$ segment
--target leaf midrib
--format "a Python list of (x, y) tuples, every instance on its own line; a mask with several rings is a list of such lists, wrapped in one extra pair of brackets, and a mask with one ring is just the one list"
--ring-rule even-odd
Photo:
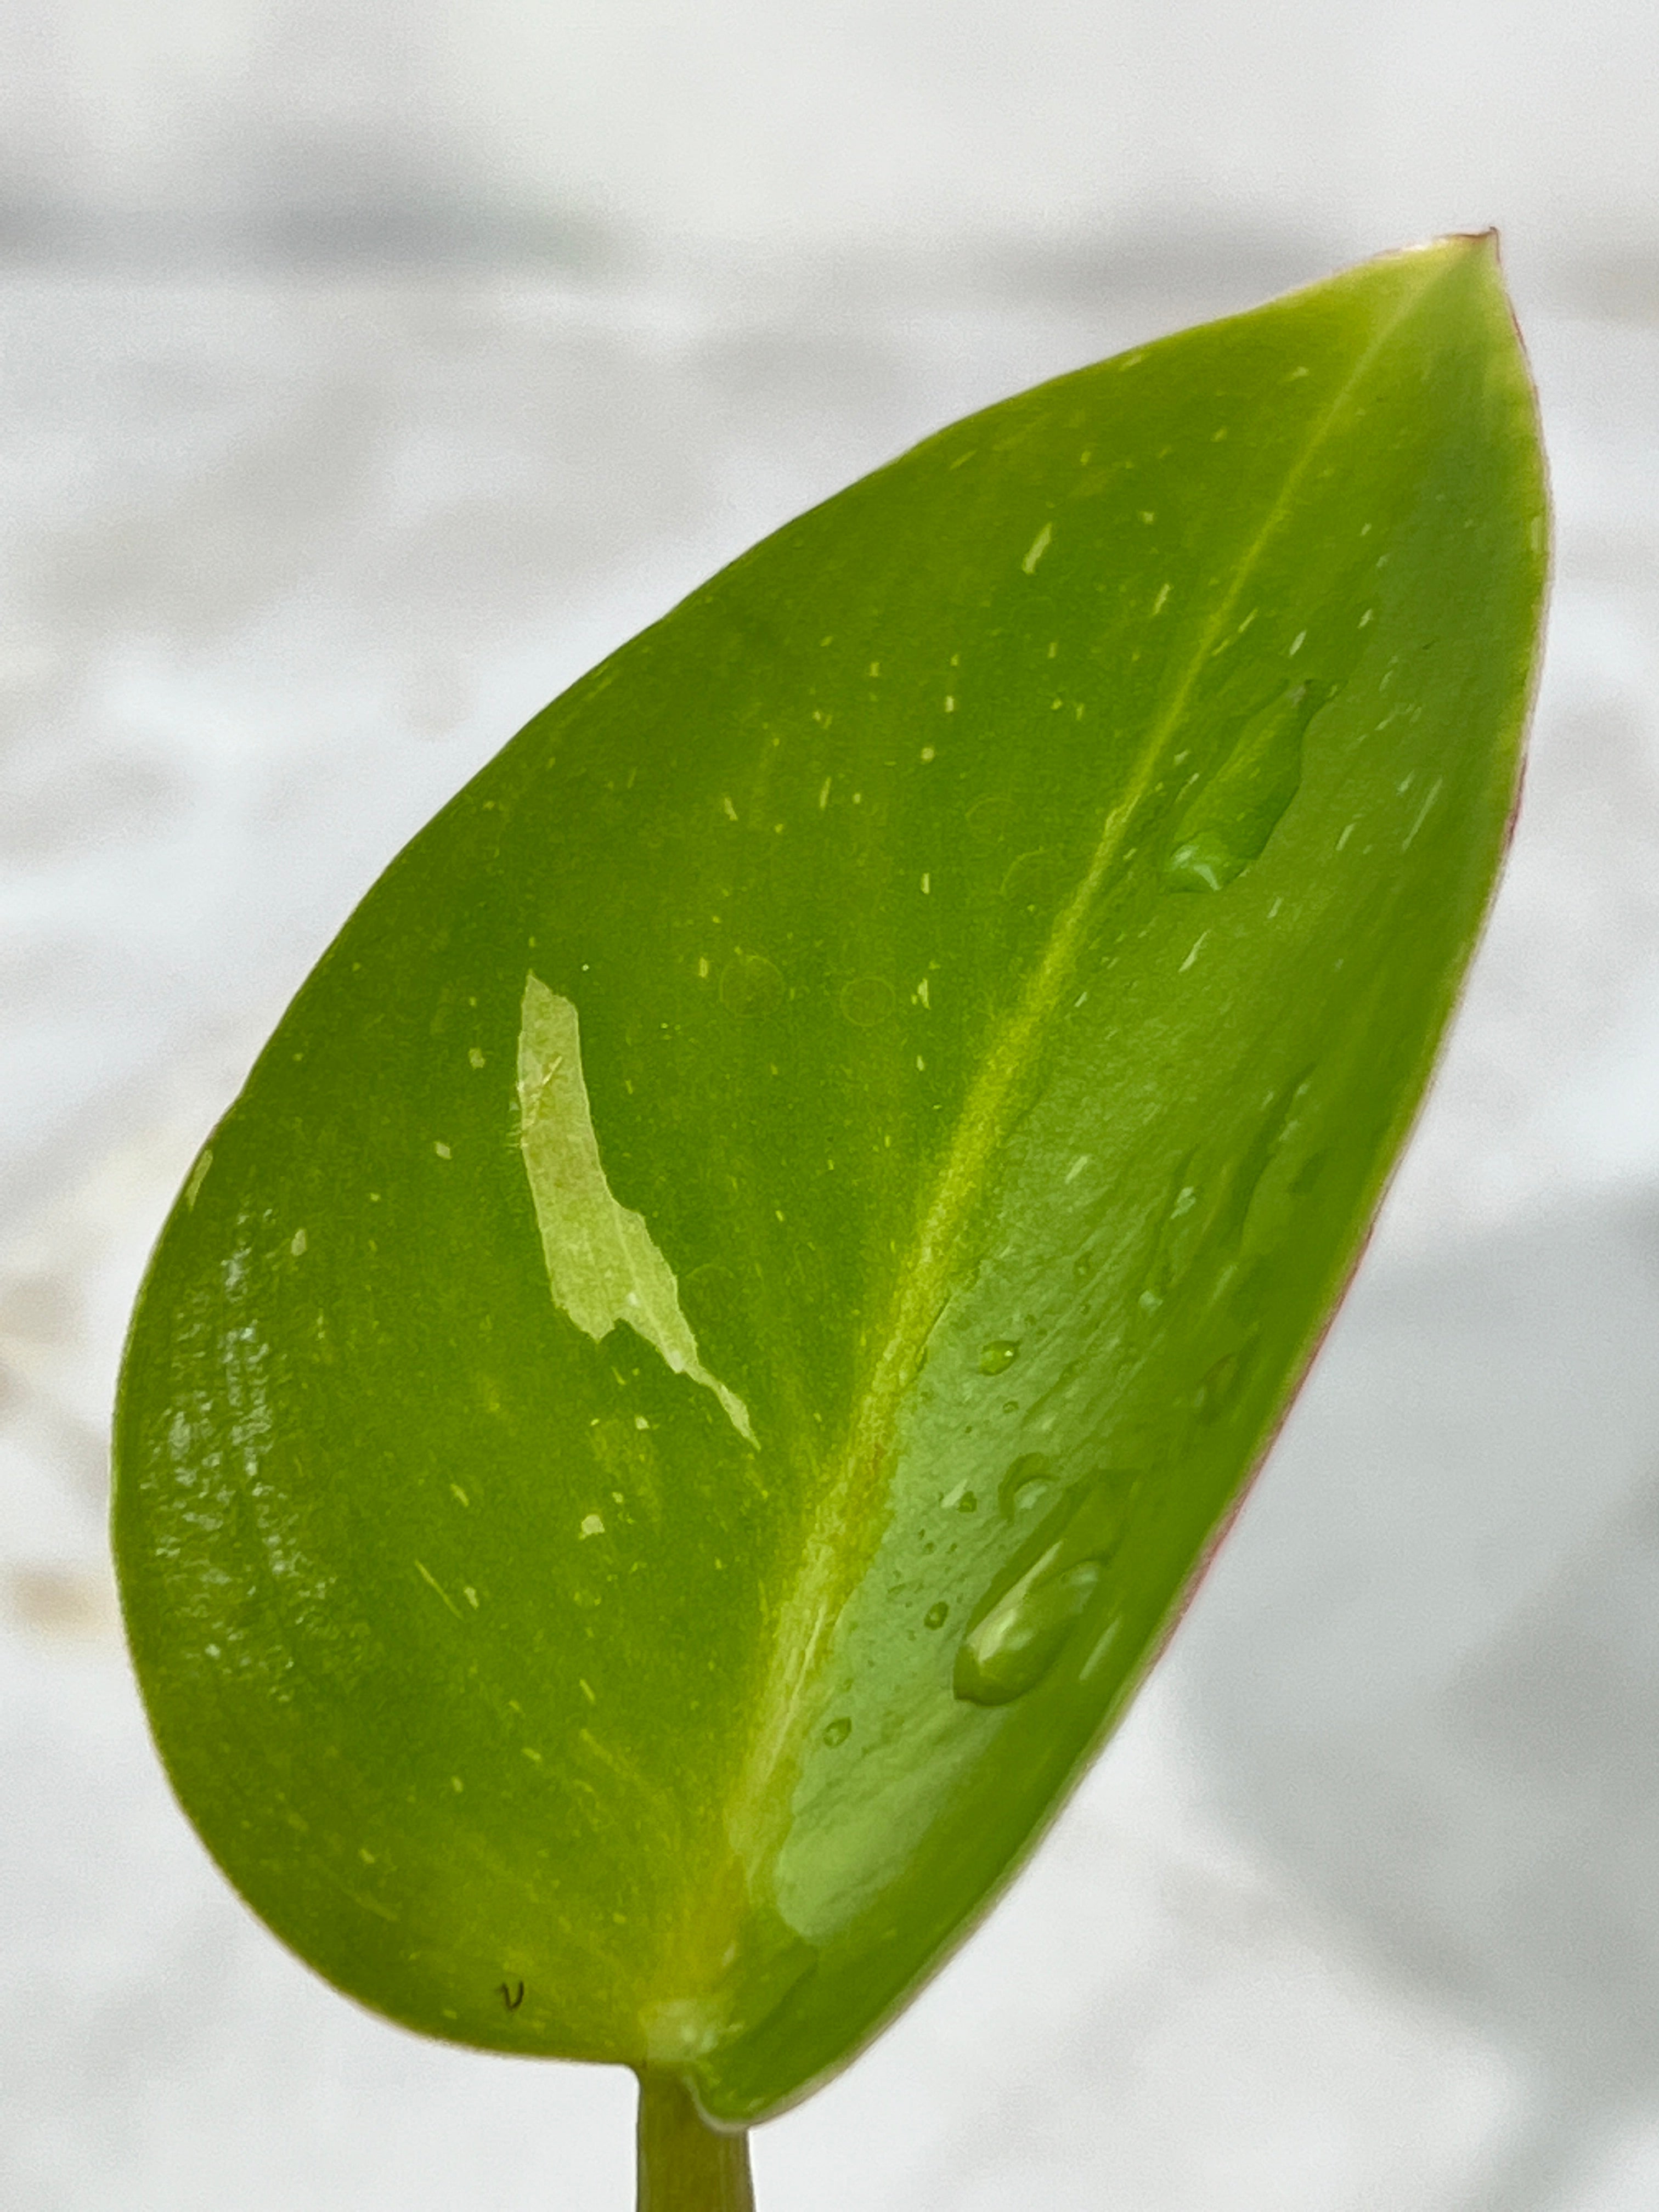
[(998, 1043), (982, 1055), (915, 1240), (913, 1261), (900, 1273), (893, 1310), (836, 1459), (835, 1477), (817, 1513), (791, 1587), (775, 1611), (772, 1662), (763, 1674), (763, 1702), (732, 1809), (728, 1833), (751, 1865), (763, 1858), (787, 1814), (775, 1778), (790, 1771), (796, 1725), (845, 1599), (865, 1565), (868, 1544), (848, 1539), (864, 1522), (863, 1503), (878, 1486), (900, 1401), (946, 1301), (957, 1234), (980, 1200), (988, 1167), (1006, 1133), (1016, 1101), (1034, 1063), (1034, 1046), (1070, 983), (1093, 905), (1153, 784), (1156, 769), (1189, 703), (1194, 686), (1312, 465), (1383, 350), (1459, 264), (1434, 256), (1431, 278), (1407, 295), (1377, 328), (1318, 420), (1198, 639), (1165, 708), (1154, 721), (1122, 797), (1106, 814), (1089, 867), (1058, 917)]

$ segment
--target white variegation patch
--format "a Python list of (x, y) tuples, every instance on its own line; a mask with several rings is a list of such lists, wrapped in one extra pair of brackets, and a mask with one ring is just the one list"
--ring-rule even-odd
[(670, 1368), (712, 1391), (739, 1433), (751, 1445), (756, 1441), (744, 1401), (715, 1378), (701, 1362), (695, 1337), (679, 1303), (676, 1278), (639, 1213), (618, 1204), (609, 1186), (600, 1158), (581, 1061), (578, 1015), (574, 1005), (530, 974), (523, 994), (518, 1057), (519, 1138), (538, 1224), (551, 1293), (556, 1305), (596, 1342), (624, 1322), (659, 1352)]

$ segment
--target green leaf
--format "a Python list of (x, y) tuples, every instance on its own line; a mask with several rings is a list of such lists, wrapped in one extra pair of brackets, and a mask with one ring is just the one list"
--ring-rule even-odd
[(1064, 378), (961, 422), (786, 528), (723, 573), (534, 720), (392, 864), (317, 968), (198, 1163), (161, 1243), (135, 1321), (119, 1408), (116, 1532), (132, 1645), (158, 1741), (180, 1796), (229, 1877), (279, 1935), (343, 1989), (419, 2030), (499, 2050), (619, 2061), (680, 2075), (708, 2115), (733, 2127), (775, 2111), (844, 2061), (935, 1966), (1028, 1848), (1143, 1674), (1284, 1410), (1348, 1272), (1422, 1088), (1491, 890), (1513, 803), (1545, 570), (1545, 501), (1531, 392), (1487, 240), (1451, 239)]

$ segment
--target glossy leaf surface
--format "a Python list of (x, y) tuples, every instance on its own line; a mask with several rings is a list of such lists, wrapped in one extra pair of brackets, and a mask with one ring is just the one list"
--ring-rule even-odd
[(413, 2027), (471, 2044), (678, 2069), (718, 2120), (763, 2117), (843, 2060), (931, 1967), (1008, 1872), (1122, 1706), (1275, 1425), (1342, 1284), (1422, 1087), (1492, 886), (1513, 802), (1545, 567), (1544, 496), (1531, 394), (1487, 240), (1450, 240), (1076, 374), (962, 422), (769, 539), (546, 710), (393, 863), (310, 979), (198, 1164), (161, 1243), (133, 1329), (119, 1417), (116, 1528), (131, 1637), (157, 1738), (179, 1792), (228, 1875), (279, 1934), (341, 1987)]

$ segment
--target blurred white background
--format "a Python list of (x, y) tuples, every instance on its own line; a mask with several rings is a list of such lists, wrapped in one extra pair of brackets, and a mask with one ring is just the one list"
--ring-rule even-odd
[(810, 0), (694, 9), (662, 0), (13, 0), (0, 33), (0, 2204), (20, 2212), (411, 2212), (457, 2204), (619, 2212), (631, 2189), (626, 2077), (459, 2057), (386, 2029), (319, 1988), (229, 1898), (166, 1795), (126, 1679), (103, 1547), (106, 1413), (125, 1310), (173, 1187), (276, 1014), (350, 903), (407, 834), (542, 701), (757, 534), (951, 416), (1044, 375), (1417, 235), (1497, 222), (1540, 376), (1559, 501), (1559, 574), (1528, 800), (1507, 884), (1442, 1081), (1356, 1293), (1232, 1542), (1143, 1704), (1006, 1905), (912, 2013), (841, 2083), (757, 2141), (763, 2212), (1612, 2212), (1659, 2196), (1659, 21), (1641, 0)]

